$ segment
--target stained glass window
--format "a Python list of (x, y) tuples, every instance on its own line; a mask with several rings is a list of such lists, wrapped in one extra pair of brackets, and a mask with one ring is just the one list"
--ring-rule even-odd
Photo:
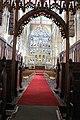
[(51, 39), (49, 34), (47, 30), (46, 30), (41, 26), (40, 26), (36, 28), (36, 30), (31, 33), (30, 38), (30, 45), (29, 43), (30, 47), (29, 45), (30, 49), (30, 55), (39, 54), (43, 54), (50, 55), (51, 53)]

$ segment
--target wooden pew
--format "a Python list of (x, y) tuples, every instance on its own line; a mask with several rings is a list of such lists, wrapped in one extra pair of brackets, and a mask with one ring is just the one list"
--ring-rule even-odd
[(80, 62), (73, 62), (71, 63), (67, 62), (65, 66), (65, 71), (66, 69), (65, 73), (65, 77), (66, 75), (65, 80), (65, 89), (64, 96), (64, 100), (66, 104), (63, 108), (63, 106), (58, 106), (58, 109), (56, 110), (60, 111), (57, 113), (61, 113), (59, 115), (61, 119), (59, 120), (63, 120), (64, 119), (63, 115), (64, 116), (65, 113), (65, 118), (67, 120), (80, 120)]
[(0, 60), (0, 120), (4, 120), (6, 117), (6, 86), (7, 78), (6, 69), (6, 65), (4, 61)]
[(65, 88), (65, 63), (61, 63), (60, 66), (59, 79), (59, 90), (60, 98), (64, 98)]
[(73, 62), (70, 64), (68, 63), (66, 64), (68, 69), (70, 70), (66, 71), (67, 75), (66, 73), (67, 77), (66, 75), (66, 89), (65, 92), (66, 90), (65, 95), (65, 99), (67, 106), (67, 112), (66, 116), (67, 120), (71, 120), (69, 119), (76, 120), (80, 120), (80, 62)]

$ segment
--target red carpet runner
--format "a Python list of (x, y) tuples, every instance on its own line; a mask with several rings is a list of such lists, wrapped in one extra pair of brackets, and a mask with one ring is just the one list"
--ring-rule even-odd
[(52, 106), (58, 106), (59, 104), (53, 93), (50, 88), (44, 76), (42, 75), (35, 75), (33, 79), (30, 84), (21, 97), (18, 102), (18, 104), (24, 104), (33, 105), (37, 105)]

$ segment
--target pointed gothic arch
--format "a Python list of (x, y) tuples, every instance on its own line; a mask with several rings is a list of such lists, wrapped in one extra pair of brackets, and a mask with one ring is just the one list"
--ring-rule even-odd
[(59, 28), (61, 32), (61, 34), (63, 38), (67, 38), (66, 25), (65, 21), (55, 12), (49, 9), (39, 8), (41, 9), (34, 9), (25, 14), (18, 20), (17, 25), (16, 32), (16, 36), (18, 36), (22, 31), (24, 27), (24, 25), (28, 24), (32, 19), (37, 17), (41, 15), (42, 15), (53, 20), (54, 22)]

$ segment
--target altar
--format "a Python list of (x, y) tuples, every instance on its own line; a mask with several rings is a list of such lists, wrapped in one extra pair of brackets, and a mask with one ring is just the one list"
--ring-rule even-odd
[(35, 69), (38, 70), (45, 70), (45, 66), (35, 66)]

